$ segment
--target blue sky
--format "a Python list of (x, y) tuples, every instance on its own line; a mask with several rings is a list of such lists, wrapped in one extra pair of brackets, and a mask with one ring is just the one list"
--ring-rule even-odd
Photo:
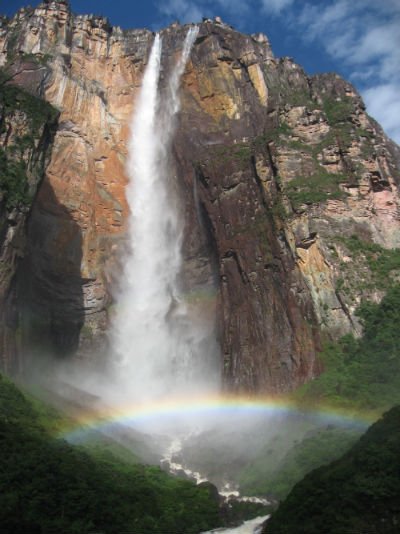
[[(155, 30), (177, 19), (182, 22), (197, 22), (204, 16), (212, 17), (217, 15), (244, 33), (263, 32), (269, 37), (275, 56), (292, 56), (309, 73), (335, 71), (353, 83), (364, 97), (369, 113), (377, 119), (393, 139), (400, 143), (400, 0), (134, 0), (71, 0), (72, 9), (77, 13), (93, 13), (106, 15), (113, 24), (128, 28), (146, 27)], [(20, 0), (0, 0), (0, 13), (12, 15), (19, 7), (37, 3)]]

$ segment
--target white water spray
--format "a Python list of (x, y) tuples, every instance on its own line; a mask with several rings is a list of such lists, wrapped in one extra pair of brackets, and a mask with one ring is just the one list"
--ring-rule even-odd
[(159, 88), (162, 42), (160, 35), (156, 36), (144, 77), (132, 123), (132, 133), (129, 145), (128, 173), (130, 181), (126, 192), (131, 212), (129, 228), (130, 252), (126, 259), (121, 286), (123, 292), (119, 298), (112, 334), (112, 344), (119, 366), (120, 378), (130, 390), (130, 400), (146, 400), (164, 397), (168, 395), (184, 395), (197, 389), (202, 392), (209, 377), (200, 360), (208, 361), (200, 352), (207, 349), (205, 340), (211, 336), (191, 317), (181, 292), (179, 281), (182, 262), (182, 223), (178, 200), (174, 194), (170, 176), (169, 153), (175, 128), (175, 119), (180, 107), (179, 91), (181, 78), (190, 54), (198, 29), (194, 26), (187, 34), (180, 57), (171, 73), (162, 101), (159, 97)]

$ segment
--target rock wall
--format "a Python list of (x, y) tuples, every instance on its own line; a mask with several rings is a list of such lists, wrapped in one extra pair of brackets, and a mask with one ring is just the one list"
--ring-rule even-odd
[[(350, 331), (360, 332), (355, 310), (362, 297), (380, 299), (386, 286), (371, 266), (371, 244), (375, 261), (383, 251), (399, 246), (399, 150), (366, 113), (363, 102), (352, 86), (334, 74), (309, 77), (289, 58), (275, 59), (265, 35), (244, 36), (221, 22), (203, 21), (182, 82), (182, 105), (173, 152), (172, 165), (185, 216), (184, 282), (188, 295), (217, 294), (217, 310), (225, 387), (239, 391), (273, 392), (290, 390), (316, 375), (321, 369), (316, 356), (322, 337), (336, 337)], [(23, 296), (15, 305), (28, 310), (24, 336), (30, 345), (34, 336), (58, 354), (91, 357), (104, 347), (113, 288), (118, 284), (118, 264), (123, 251), (128, 211), (124, 191), (126, 183), (125, 167), (129, 121), (153, 39), (152, 33), (145, 30), (124, 31), (111, 27), (105, 18), (72, 15), (66, 2), (47, 1), (35, 8), (21, 10), (13, 19), (0, 21), (0, 62), (4, 70), (12, 73), (12, 83), (42, 97), (60, 112), (46, 172), (29, 219), (20, 277)], [(175, 25), (162, 31), (164, 74), (179, 53), (187, 28)], [(395, 270), (388, 269), (388, 278), (395, 277)], [(6, 254), (5, 265), (12, 262)]]
[(0, 73), (0, 361), (1, 367), (8, 372), (17, 372), (21, 367), (22, 334), (21, 323), (21, 309), (22, 289), (18, 282), (23, 259), (26, 255), (28, 246), (27, 233), (27, 224), (37, 197), (37, 190), (44, 177), (45, 169), (48, 163), (52, 142), (57, 125), (58, 112), (43, 100), (7, 83), (13, 74), (5, 71)]

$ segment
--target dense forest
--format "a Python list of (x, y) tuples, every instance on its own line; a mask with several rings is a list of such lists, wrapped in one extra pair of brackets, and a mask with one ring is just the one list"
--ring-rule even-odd
[(170, 477), (158, 468), (123, 462), (108, 451), (103, 453), (98, 448), (95, 453), (51, 437), (49, 430), (57, 427), (57, 419), (52, 412), (47, 413), (45, 408), (40, 410), (8, 380), (0, 377), (0, 516), (1, 531), (10, 534), (45, 534), (54, 533), (83, 534), (98, 532), (110, 534), (123, 532), (148, 533), (195, 533), (212, 528), (221, 524), (218, 501), (211, 485), (196, 486), (191, 482)]
[(358, 442), (340, 459), (327, 466), (320, 467), (309, 474), (297, 485), (268, 522), (265, 530), (265, 534), (342, 534), (346, 533), (393, 534), (398, 533), (400, 528), (400, 405), (388, 412), (364, 434)]

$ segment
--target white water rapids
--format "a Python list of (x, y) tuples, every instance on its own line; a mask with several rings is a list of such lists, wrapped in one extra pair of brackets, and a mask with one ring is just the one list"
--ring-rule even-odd
[[(189, 469), (175, 460), (175, 455), (181, 451), (182, 447), (181, 439), (177, 438), (172, 441), (163, 458), (161, 464), (166, 463), (168, 467), (169, 472), (173, 474), (179, 475), (183, 474), (189, 478), (196, 481), (199, 484), (208, 480), (202, 476), (200, 472)], [(260, 534), (264, 523), (269, 517), (269, 515), (257, 517), (251, 520), (246, 521), (237, 527), (231, 528), (218, 528), (208, 532), (203, 532), (202, 534), (220, 533), (231, 534)], [(240, 496), (239, 491), (231, 488), (229, 482), (218, 492), (228, 503), (230, 499), (240, 502), (248, 502), (266, 505), (270, 504), (268, 500), (264, 498)]]
[(215, 529), (211, 531), (203, 532), (202, 534), (222, 533), (229, 534), (261, 534), (263, 527), (264, 522), (270, 517), (268, 514), (267, 516), (259, 517), (245, 522), (241, 525), (237, 527), (233, 528), (221, 528)]

